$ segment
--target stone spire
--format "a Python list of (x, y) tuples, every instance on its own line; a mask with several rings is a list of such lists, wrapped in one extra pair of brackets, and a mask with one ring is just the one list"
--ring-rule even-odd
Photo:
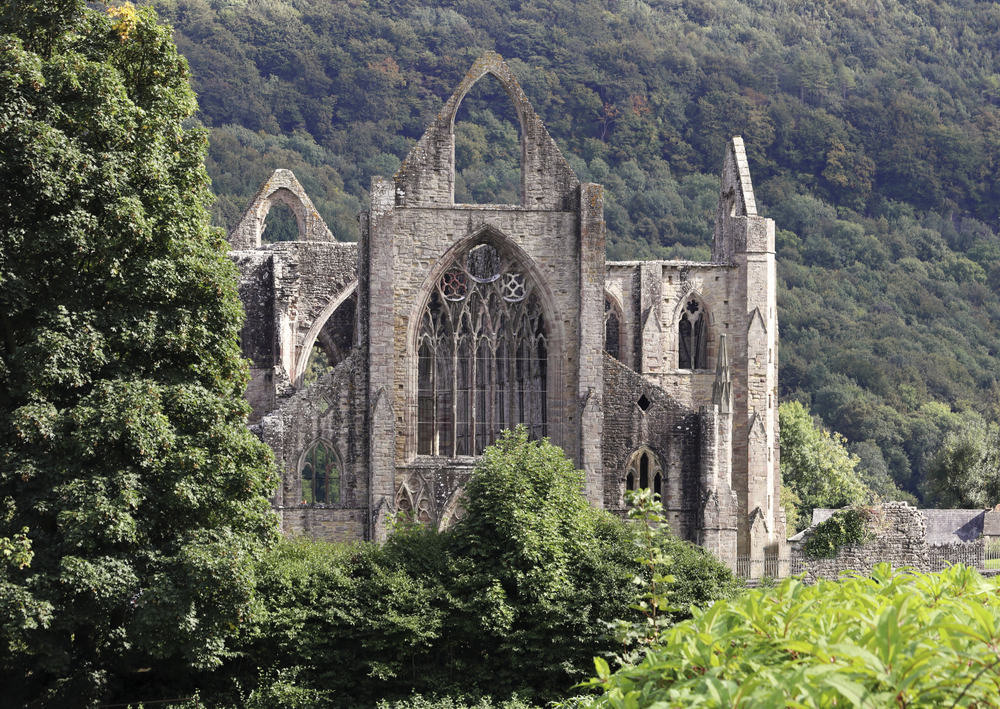
[(712, 389), (712, 404), (718, 406), (720, 414), (731, 414), (733, 401), (732, 378), (731, 368), (729, 364), (726, 334), (720, 334), (719, 351), (717, 360), (716, 377)]

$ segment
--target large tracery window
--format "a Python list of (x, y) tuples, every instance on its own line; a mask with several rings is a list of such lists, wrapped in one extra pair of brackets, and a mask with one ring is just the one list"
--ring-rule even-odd
[(678, 325), (678, 369), (704, 369), (708, 368), (707, 359), (707, 341), (708, 337), (707, 314), (702, 304), (697, 299), (693, 298), (688, 301), (683, 310)]
[(340, 499), (340, 474), (337, 453), (332, 444), (327, 441), (321, 439), (314, 442), (303, 456), (300, 468), (302, 499), (303, 504), (322, 503), (338, 503)]
[(501, 431), (524, 422), (532, 439), (547, 436), (546, 388), (547, 384), (548, 332), (538, 295), (516, 264), (501, 255), (491, 244), (478, 244), (454, 261), (437, 284), (422, 315), (418, 349), (417, 445), (418, 455), (458, 456), (479, 455), (499, 437)]

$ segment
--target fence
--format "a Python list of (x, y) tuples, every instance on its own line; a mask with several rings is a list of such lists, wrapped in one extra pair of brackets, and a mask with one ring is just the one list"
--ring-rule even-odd
[(791, 558), (781, 559), (774, 556), (768, 556), (764, 558), (754, 558), (742, 556), (737, 556), (736, 563), (735, 575), (741, 578), (748, 579), (770, 578), (774, 579), (802, 573), (807, 570), (802, 558), (796, 555)]

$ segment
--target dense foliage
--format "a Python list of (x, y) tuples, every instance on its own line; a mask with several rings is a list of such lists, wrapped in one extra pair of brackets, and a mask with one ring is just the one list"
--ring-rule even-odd
[(981, 421), (971, 421), (967, 426), (948, 434), (942, 446), (933, 456), (928, 467), (928, 475), (924, 484), (925, 500), (939, 507), (950, 508), (993, 508), (1000, 503), (1000, 426), (994, 423), (988, 424)]
[[(605, 183), (609, 258), (707, 258), (722, 146), (733, 133), (745, 136), (759, 203), (778, 222), (781, 396), (806, 402), (828, 427), (846, 436), (863, 469), (919, 496), (931, 454), (970, 417), (994, 421), (1000, 416), (1000, 332), (1000, 240), (995, 232), (1000, 202), (997, 162), (1000, 151), (1000, 12), (995, 4), (957, 0), (923, 0), (915, 3), (700, 0), (538, 0), (531, 2), (347, 0), (151, 0), (175, 26), (177, 42), (192, 67), (203, 122), (212, 128), (208, 167), (218, 199), (213, 209), (217, 224), (231, 226), (256, 188), (275, 166), (293, 169), (339, 239), (355, 239), (355, 211), (366, 202), (370, 176), (392, 174), (479, 53), (492, 48), (506, 57), (528, 96), (581, 178)], [(456, 126), (457, 194), (461, 201), (517, 200), (516, 118), (503, 91), (487, 78), (466, 98)], [(294, 222), (275, 209), (267, 239), (293, 238)]]
[(746, 707), (899, 707), (936, 709), (942, 707), (993, 707), (1000, 692), (1000, 669), (996, 649), (1000, 639), (1000, 597), (997, 580), (987, 580), (960, 564), (938, 574), (907, 573), (881, 564), (869, 578), (856, 577), (809, 586), (790, 578), (771, 591), (752, 591), (736, 601), (719, 602), (669, 631), (663, 640), (640, 664), (611, 673), (604, 660), (596, 660), (598, 677), (589, 684), (604, 691), (597, 700), (584, 700), (578, 705), (624, 709), (691, 707), (738, 709)]
[(832, 558), (836, 556), (841, 547), (848, 545), (861, 545), (872, 541), (875, 537), (881, 516), (879, 509), (854, 507), (836, 512), (828, 519), (817, 525), (803, 545), (803, 550), (807, 556), (814, 558)]
[[(514, 694), (537, 703), (566, 695), (573, 684), (584, 678), (594, 655), (615, 653), (619, 648), (608, 626), (616, 618), (631, 618), (643, 569), (637, 562), (637, 528), (589, 505), (581, 493), (582, 476), (558, 449), (547, 443), (528, 443), (523, 428), (486, 451), (468, 487), (463, 520), (443, 532), (401, 521), (385, 546), (329, 544), (302, 539), (283, 541), (268, 557), (260, 573), (261, 615), (243, 636), (232, 660), (221, 670), (203, 678), (203, 696), (213, 706), (252, 704), (371, 707), (379, 700), (398, 702), (413, 694), (509, 698)], [(737, 586), (730, 572), (712, 557), (686, 543), (670, 539), (670, 603), (683, 608), (731, 595)]]
[(248, 379), (237, 341), (242, 314), (222, 232), (209, 226), (205, 131), (181, 128), (196, 107), (186, 63), (149, 9), (86, 10), (82, 1), (5, 2), (0, 11), (0, 199), (0, 547), (9, 559), (0, 565), (0, 663), (5, 703), (88, 707), (124, 686), (179, 663), (195, 667), (217, 666), (225, 639), (247, 618), (254, 588), (253, 563), (273, 536), (275, 526), (264, 493), (273, 486), (270, 452), (244, 427), (248, 408), (242, 398)]
[(810, 525), (813, 508), (837, 508), (871, 502), (877, 496), (889, 499), (913, 498), (898, 490), (886, 474), (880, 479), (859, 469), (860, 459), (847, 450), (843, 437), (817, 426), (810, 416), (807, 408), (797, 401), (779, 404), (780, 464), (783, 488), (792, 494), (782, 494), (782, 501), (790, 535)]

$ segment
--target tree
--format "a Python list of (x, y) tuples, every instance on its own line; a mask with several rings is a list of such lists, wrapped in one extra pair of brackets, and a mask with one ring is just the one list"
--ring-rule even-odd
[[(525, 694), (525, 686), (535, 690), (532, 699), (542, 700), (582, 679), (591, 655), (609, 650), (606, 623), (626, 613), (635, 596), (634, 532), (611, 515), (590, 505), (581, 493), (584, 479), (561, 449), (545, 441), (528, 441), (527, 430), (521, 425), (485, 451), (466, 489), (466, 515), (449, 533), (448, 548), (454, 562), (450, 571), (451, 595), (461, 601), (450, 624), (455, 635), (439, 644), (441, 655), (458, 658), (455, 666), (482, 691)], [(480, 657), (483, 661), (461, 665), (462, 657)]]
[(959, 430), (950, 432), (946, 437), (942, 446), (933, 456), (928, 466), (924, 487), (925, 502), (941, 508), (991, 508), (1000, 503), (1000, 427), (995, 423), (988, 423), (978, 418), (968, 418)]
[(153, 679), (173, 663), (206, 668), (218, 663), (227, 636), (249, 615), (254, 585), (251, 562), (276, 534), (265, 495), (272, 485), (270, 451), (245, 428), (247, 371), (237, 343), (242, 314), (222, 233), (210, 227), (206, 209), (211, 200), (203, 164), (207, 134), (181, 127), (196, 107), (185, 61), (177, 54), (169, 28), (157, 25), (154, 11), (125, 5), (99, 13), (80, 0), (17, 0), (0, 10), (0, 281), (0, 539), (16, 540), (25, 528), (31, 564), (4, 568), (3, 589), (17, 589), (29, 611), (0, 625), (6, 702), (87, 707), (128, 685), (130, 678)]
[(798, 518), (801, 524), (808, 524), (812, 509), (818, 507), (832, 508), (861, 504), (870, 500), (872, 493), (863, 483), (857, 470), (859, 459), (847, 451), (845, 438), (815, 426), (807, 408), (797, 401), (780, 403), (779, 411), (781, 470), (782, 480), (801, 500), (802, 508), (788, 515), (789, 519)]
[[(306, 539), (284, 540), (266, 556), (260, 568), (261, 612), (246, 629), (225, 668), (213, 674), (220, 706), (239, 702), (234, 686), (260, 696), (288, 691), (289, 677), (301, 693), (318, 692), (325, 698), (302, 704), (309, 706), (373, 706), (379, 701), (402, 700), (413, 695), (520, 697), (538, 704), (563, 697), (575, 682), (585, 678), (592, 657), (622, 650), (610, 631), (645, 619), (635, 606), (653, 571), (639, 559), (652, 551), (674, 580), (659, 589), (670, 608), (668, 623), (689, 617), (691, 604), (704, 605), (739, 594), (743, 583), (707, 551), (676, 538), (658, 524), (629, 523), (591, 505), (581, 493), (583, 476), (558, 448), (545, 441), (529, 441), (522, 426), (486, 449), (464, 491), (462, 519), (441, 531), (400, 517), (386, 544), (333, 544)], [(203, 698), (212, 689), (202, 684)]]

